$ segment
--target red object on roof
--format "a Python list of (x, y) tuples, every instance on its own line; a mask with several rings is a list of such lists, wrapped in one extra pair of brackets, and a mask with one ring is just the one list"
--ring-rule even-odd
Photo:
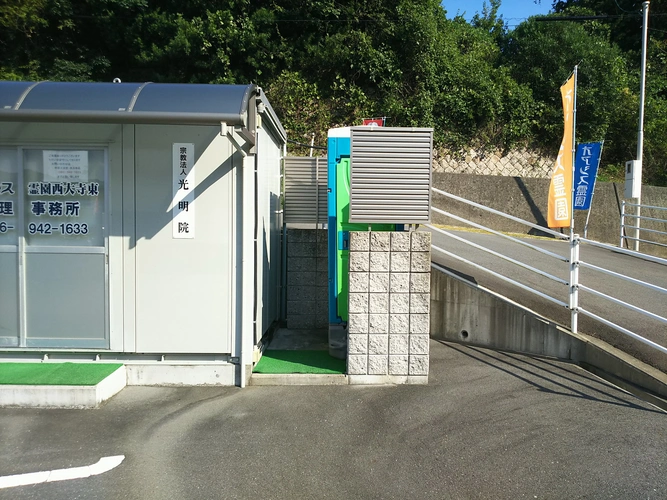
[(371, 119), (364, 119), (363, 121), (363, 125), (366, 126), (384, 126), (384, 118), (373, 118)]

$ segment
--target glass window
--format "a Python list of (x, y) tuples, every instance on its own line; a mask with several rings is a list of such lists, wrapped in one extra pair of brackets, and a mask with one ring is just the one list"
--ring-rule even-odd
[(18, 241), (18, 194), (19, 190), (18, 183), (18, 177), (17, 154), (16, 149), (3, 149), (0, 149), (0, 245), (17, 245)]
[(96, 341), (99, 346), (105, 345), (105, 256), (101, 254), (29, 253), (25, 257), (26, 293), (26, 330), (28, 346), (37, 346), (44, 345), (44, 339), (56, 340), (69, 339), (60, 345), (73, 345), (75, 340)]
[(0, 346), (14, 346), (18, 345), (19, 330), (18, 315), (19, 306), (18, 301), (18, 221), (18, 158), (16, 149), (0, 148), (0, 246), (9, 246), (9, 248), (0, 249)]
[(26, 244), (30, 246), (104, 246), (105, 154), (103, 150), (43, 150), (24, 150), (24, 173), (22, 190), (24, 203)]
[(0, 346), (14, 346), (18, 345), (19, 332), (18, 269), (18, 256), (17, 252), (0, 252)]

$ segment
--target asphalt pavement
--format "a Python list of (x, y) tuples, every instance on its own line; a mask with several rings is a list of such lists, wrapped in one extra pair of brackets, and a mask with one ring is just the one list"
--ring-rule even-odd
[(493, 351), (458, 344), (431, 342), (430, 384), (423, 386), (316, 386), (188, 388), (129, 387), (97, 410), (0, 409), (0, 476), (90, 465), (107, 456), (125, 455), (125, 459), (117, 468), (93, 477), (4, 489), (0, 489), (0, 498), (17, 499), (253, 499), (325, 499), (484, 498), (495, 499), (576, 498), (667, 499), (667, 414), (571, 364), (548, 359)]

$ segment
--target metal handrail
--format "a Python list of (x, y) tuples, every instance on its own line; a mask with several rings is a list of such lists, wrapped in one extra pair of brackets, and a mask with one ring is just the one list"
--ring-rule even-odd
[(667, 318), (661, 316), (650, 312), (650, 311), (640, 308), (629, 303), (613, 297), (586, 286), (582, 284), (579, 284), (579, 289), (587, 291), (597, 296), (608, 300), (618, 305), (620, 305), (639, 313), (650, 317), (660, 322), (667, 324)]
[(523, 289), (563, 307), (567, 308), (568, 304), (566, 303), (525, 285), (517, 281), (500, 274), (492, 270), (468, 260), (432, 244), (433, 249), (471, 266), (477, 269), (485, 271), (504, 281)]
[[(626, 213), (625, 216), (626, 218), (639, 219), (644, 221), (667, 222), (667, 219), (663, 219), (643, 216), (630, 214)], [(658, 231), (654, 230), (654, 232), (657, 232), (663, 234), (667, 234), (666, 232), (662, 231)], [(648, 231), (648, 230), (644, 228), (640, 228), (641, 231)], [(627, 226), (625, 227), (630, 227), (634, 228), (634, 226)]]
[(508, 234), (500, 232), (479, 224), (434, 207), (430, 209), (440, 214), (470, 225), (471, 226), (489, 233), (496, 235), (514, 242), (532, 249), (544, 254), (565, 262), (569, 262), (569, 259), (560, 255), (538, 247), (520, 239), (508, 235)]
[[(667, 233), (658, 230), (645, 228), (641, 228), (641, 231), (646, 232), (661, 234), (667, 234)], [(631, 238), (626, 236), (626, 238), (630, 239)], [(626, 226), (629, 227), (634, 227), (632, 226)]]
[[(651, 244), (662, 247), (667, 247), (667, 244), (665, 244), (648, 240), (633, 237), (625, 236), (624, 239), (627, 240), (638, 242), (642, 242)], [(642, 231), (647, 231), (644, 229), (642, 229)], [(633, 227), (631, 226), (625, 226), (628, 227)]]
[(516, 217), (485, 206), (458, 196), (443, 191), (435, 188), (431, 188), (432, 191), (438, 194), (475, 207), (520, 223), (541, 231), (547, 234), (549, 234), (560, 239), (568, 239), (569, 237), (558, 232)]
[[(620, 234), (619, 247), (623, 248), (624, 240), (634, 242), (634, 250), (639, 251), (639, 242), (666, 248), (667, 244), (657, 241), (648, 240), (641, 237), (642, 232), (667, 236), (667, 232), (655, 229), (648, 229), (641, 226), (641, 221), (648, 221), (662, 223), (667, 223), (667, 218), (649, 217), (640, 215), (642, 208), (647, 209), (667, 211), (667, 207), (659, 207), (655, 206), (630, 203), (624, 200), (621, 205), (620, 226)], [(626, 212), (626, 207), (636, 207), (636, 214), (631, 214)], [(629, 236), (625, 233), (627, 228), (634, 232), (634, 236)], [(634, 225), (626, 224), (626, 219), (633, 219)]]
[[(667, 348), (579, 306), (579, 291), (586, 292), (617, 305), (622, 306), (658, 322), (667, 324), (667, 318), (609, 295), (580, 283), (579, 267), (590, 269), (663, 294), (667, 293), (667, 289), (584, 261), (579, 258), (581, 245), (585, 244), (653, 262), (662, 265), (667, 265), (667, 259), (645, 254), (635, 251), (582, 238), (577, 235), (568, 236), (532, 223), (437, 189), (432, 187), (432, 191), (443, 196), (506, 218), (563, 239), (569, 238), (570, 255), (569, 259), (530, 244), (526, 242), (438, 208), (432, 207), (432, 211), (490, 233), (510, 240), (555, 258), (568, 264), (570, 279), (566, 281), (527, 264), (473, 242), (447, 231), (431, 225), (426, 225), (432, 230), (542, 276), (568, 286), (568, 304), (560, 300), (481, 265), (434, 245), (433, 249), (456, 260), (488, 273), (504, 281), (549, 301), (568, 308), (571, 312), (571, 322), (570, 327), (573, 333), (578, 333), (578, 315), (583, 314), (663, 352), (667, 353)], [(645, 206), (649, 208), (664, 208)]]
[(495, 256), (525, 269), (562, 284), (569, 285), (567, 281), (552, 275), (534, 267), (523, 263), (505, 255), (472, 242), (465, 239), (445, 230), (429, 225), (428, 227), (435, 231), (453, 238), (463, 243)]
[(647, 208), (652, 209), (663, 210), (667, 211), (667, 207), (662, 207), (647, 205), (638, 204), (634, 204), (629, 202), (625, 202), (626, 207), (627, 206), (636, 207)]
[(579, 261), (579, 265), (611, 276), (651, 289), (651, 290), (663, 293), (667, 293), (667, 289), (660, 287), (656, 285), (624, 275), (583, 261)]
[(578, 312), (583, 314), (632, 337), (639, 341), (648, 345), (664, 353), (667, 353), (667, 348), (657, 343), (639, 335), (623, 327), (589, 311), (585, 309), (580, 307), (578, 308)]
[(581, 241), (592, 246), (607, 249), (614, 252), (639, 258), (660, 264), (667, 265), (667, 259), (662, 258), (642, 253), (632, 250), (604, 243), (582, 238)]

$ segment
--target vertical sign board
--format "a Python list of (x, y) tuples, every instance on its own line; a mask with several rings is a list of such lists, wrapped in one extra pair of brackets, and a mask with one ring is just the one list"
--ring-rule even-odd
[(572, 181), (572, 153), (574, 138), (574, 104), (575, 78), (573, 74), (564, 85), (560, 88), (564, 115), (564, 134), (552, 175), (548, 198), (548, 228), (569, 227), (572, 216), (570, 209), (572, 200), (571, 196)]
[(592, 195), (594, 190), (600, 158), (601, 148), (601, 142), (593, 143), (579, 144), (577, 148), (575, 162), (575, 191), (574, 210), (589, 210), (591, 205)]
[(174, 239), (195, 239), (195, 179), (194, 156), (194, 144), (190, 143), (174, 143), (172, 148), (173, 168), (173, 192), (172, 211), (173, 219), (172, 228), (173, 232), (172, 235)]

